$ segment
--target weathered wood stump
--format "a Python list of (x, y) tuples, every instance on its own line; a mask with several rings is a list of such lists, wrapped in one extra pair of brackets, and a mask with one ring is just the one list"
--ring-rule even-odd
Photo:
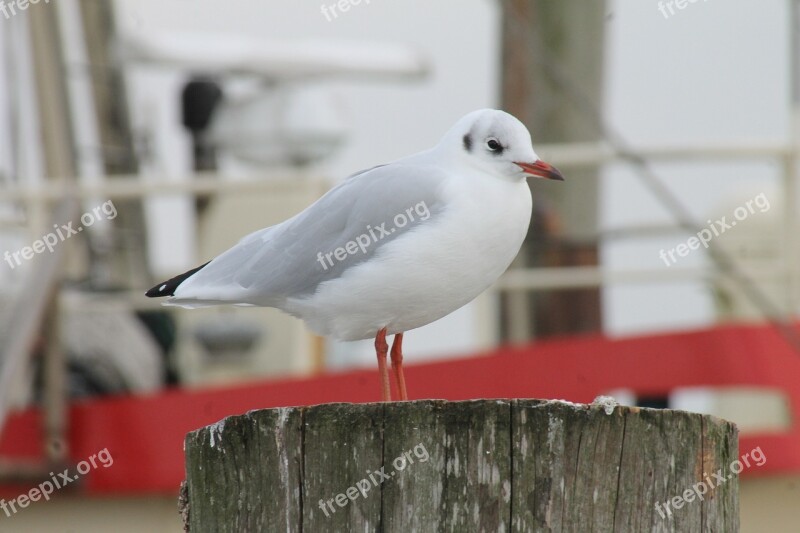
[[(308, 407), (265, 409), (231, 417), (187, 435), (185, 446), (187, 479), (182, 492), (185, 524), (190, 532), (368, 532), (573, 531), (577, 532), (738, 531), (738, 481), (728, 468), (737, 458), (737, 430), (733, 424), (708, 416), (684, 412), (532, 400), (485, 400), (454, 402), (432, 400), (381, 404), (330, 404)], [(716, 471), (731, 478), (725, 482), (702, 486)]]

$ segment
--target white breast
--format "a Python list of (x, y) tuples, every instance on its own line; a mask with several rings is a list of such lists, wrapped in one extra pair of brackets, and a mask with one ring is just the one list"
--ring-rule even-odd
[(372, 338), (380, 328), (387, 327), (389, 334), (407, 331), (430, 323), (452, 312), (478, 296), (504, 272), (516, 255), (527, 232), (532, 206), (530, 191), (525, 181), (506, 181), (481, 174), (455, 177), (447, 182), (443, 192), (448, 205), (441, 216), (429, 224), (418, 227), (380, 249), (373, 258), (346, 271), (342, 277), (323, 283), (312, 297), (287, 300), (284, 310), (304, 319), (315, 332), (345, 340)]

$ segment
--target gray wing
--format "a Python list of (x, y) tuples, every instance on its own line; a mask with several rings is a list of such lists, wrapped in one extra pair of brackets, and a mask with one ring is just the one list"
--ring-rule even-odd
[(174, 300), (214, 300), (253, 303), (277, 302), (289, 296), (301, 296), (313, 293), (320, 283), (341, 276), (344, 271), (369, 259), (383, 246), (419, 226), (436, 220), (444, 208), (440, 190), (448, 175), (435, 166), (398, 164), (375, 167), (352, 176), (334, 188), (298, 215), (280, 224), (250, 234), (229, 250), (214, 259), (205, 267), (177, 288)]

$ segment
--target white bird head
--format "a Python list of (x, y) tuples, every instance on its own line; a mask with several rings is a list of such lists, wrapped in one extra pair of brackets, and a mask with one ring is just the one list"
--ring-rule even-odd
[(540, 160), (533, 148), (530, 134), (525, 126), (515, 117), (501, 110), (481, 109), (470, 113), (461, 118), (444, 136), (437, 147), (464, 162), (498, 177), (521, 180), (528, 176), (564, 181), (563, 176), (556, 168)]

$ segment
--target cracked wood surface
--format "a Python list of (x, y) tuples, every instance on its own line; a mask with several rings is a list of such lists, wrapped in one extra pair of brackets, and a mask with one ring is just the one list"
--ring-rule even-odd
[[(309, 407), (266, 409), (228, 418), (187, 435), (185, 444), (187, 477), (182, 510), (189, 532), (325, 532), (374, 531), (395, 532), (544, 531), (553, 532), (738, 531), (738, 480), (730, 474), (729, 465), (738, 458), (736, 426), (713, 417), (677, 411), (617, 407), (608, 415), (601, 406), (534, 400), (481, 400), (458, 402), (427, 400), (381, 404), (329, 404)], [(683, 495), (686, 490), (719, 471), (730, 477), (699, 499), (663, 511), (664, 502)], [(655, 508), (661, 502), (664, 519)]]

